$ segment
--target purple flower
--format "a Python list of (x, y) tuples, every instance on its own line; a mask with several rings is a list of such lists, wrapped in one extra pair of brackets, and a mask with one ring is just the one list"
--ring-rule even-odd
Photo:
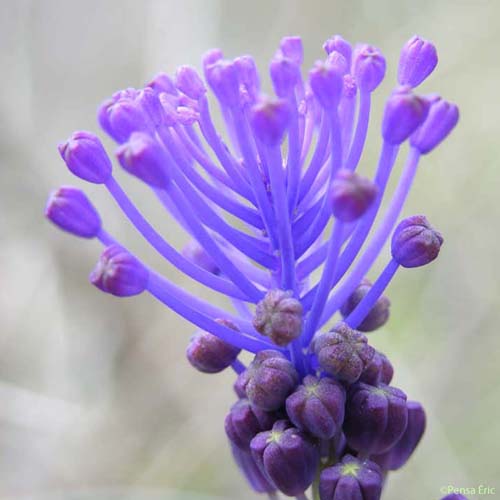
[[(145, 185), (185, 234), (188, 245), (179, 249), (171, 243), (168, 224), (161, 230), (150, 223), (113, 174), (111, 161), (96, 134), (78, 130), (58, 149), (69, 170), (83, 180), (103, 186), (140, 235), (170, 265), (203, 288), (218, 295), (214, 302), (188, 291), (151, 268), (106, 230), (107, 224), (80, 189), (63, 187), (51, 195), (45, 216), (68, 233), (100, 242), (106, 248), (89, 279), (100, 290), (119, 296), (135, 295), (145, 291), (198, 328), (187, 349), (187, 358), (196, 369), (212, 374), (231, 366), (238, 376), (233, 386), (240, 400), (232, 408), (225, 422), (235, 460), (254, 491), (302, 495), (318, 474), (319, 456), (332, 465), (324, 470), (321, 499), (379, 498), (381, 483), (375, 464), (343, 456), (348, 449), (373, 454), (390, 470), (405, 463), (424, 430), (402, 392), (389, 386), (394, 370), (388, 358), (371, 347), (362, 331), (373, 331), (389, 320), (389, 301), (384, 293), (400, 267), (419, 267), (435, 259), (443, 240), (422, 215), (398, 223), (421, 160), (446, 138), (458, 121), (458, 107), (439, 97), (417, 95), (413, 89), (433, 71), (437, 58), (433, 44), (415, 36), (404, 46), (399, 63), (399, 83), (387, 99), (381, 127), (380, 155), (372, 178), (360, 173), (373, 99), (386, 73), (386, 61), (379, 49), (367, 44), (354, 46), (336, 34), (323, 44), (327, 57), (303, 71), (304, 51), (300, 37), (284, 37), (268, 68), (275, 96), (263, 96), (256, 61), (247, 54), (229, 61), (218, 48), (204, 54), (201, 70), (181, 65), (173, 78), (160, 72), (141, 89), (127, 88), (114, 93), (98, 110), (98, 124), (118, 145), (116, 156), (123, 169)], [(393, 194), (387, 194), (393, 168), (406, 141), (410, 148)], [(371, 283), (365, 280), (388, 241), (393, 243), (382, 272)], [(344, 319), (329, 331), (326, 325), (338, 312)], [(240, 356), (243, 350), (255, 355), (248, 367)]]

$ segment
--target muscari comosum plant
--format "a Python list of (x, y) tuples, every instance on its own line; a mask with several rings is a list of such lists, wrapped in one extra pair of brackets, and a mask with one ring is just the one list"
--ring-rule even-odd
[[(423, 407), (391, 384), (394, 369), (386, 355), (371, 346), (365, 334), (383, 326), (389, 318), (389, 300), (382, 294), (399, 269), (424, 266), (437, 258), (443, 239), (422, 214), (398, 220), (422, 157), (432, 151), (452, 130), (458, 121), (458, 108), (437, 95), (420, 96), (413, 90), (432, 73), (437, 63), (436, 49), (430, 42), (415, 36), (401, 50), (397, 86), (387, 100), (381, 125), (382, 145), (374, 179), (363, 177), (357, 172), (367, 134), (372, 95), (384, 78), (387, 63), (378, 48), (368, 45), (352, 46), (338, 35), (325, 42), (326, 59), (316, 62), (304, 80), (301, 70), (303, 51), (300, 37), (285, 37), (269, 66), (275, 97), (262, 95), (255, 62), (249, 55), (227, 61), (220, 50), (211, 50), (202, 58), (205, 83), (193, 67), (181, 66), (173, 79), (161, 73), (141, 90), (129, 88), (116, 93), (99, 107), (98, 120), (105, 132), (119, 144), (115, 155), (123, 169), (145, 183), (192, 240), (181, 252), (172, 246), (146, 219), (120, 186), (101, 141), (92, 133), (78, 130), (58, 149), (70, 172), (89, 182), (104, 186), (136, 229), (163, 258), (192, 279), (231, 300), (232, 310), (223, 309), (187, 292), (154, 271), (105, 230), (98, 213), (81, 189), (63, 186), (51, 194), (46, 210), (47, 217), (62, 229), (82, 238), (97, 239), (105, 248), (89, 280), (103, 291), (123, 298), (147, 292), (199, 328), (187, 347), (187, 360), (200, 372), (215, 373), (230, 367), (235, 371), (237, 401), (226, 416), (225, 427), (234, 458), (253, 490), (276, 499), (279, 493), (304, 499), (311, 485), (313, 497), (323, 500), (379, 500), (388, 472), (402, 468), (414, 451), (427, 425)], [(380, 206), (400, 149), (408, 142), (407, 160), (385, 211)], [(391, 258), (373, 284), (365, 277), (390, 238)], [(224, 140), (213, 124), (213, 107), (217, 107), (225, 127)], [(256, 355), (247, 367), (239, 357), (242, 349)], [(207, 86), (216, 97), (216, 106), (208, 104)], [(332, 329), (324, 327), (337, 314)]]

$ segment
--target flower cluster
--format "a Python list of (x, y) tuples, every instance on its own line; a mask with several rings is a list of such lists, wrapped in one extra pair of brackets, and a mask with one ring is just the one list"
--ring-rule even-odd
[[(89, 280), (102, 291), (121, 297), (147, 292), (199, 328), (187, 347), (187, 360), (199, 371), (214, 374), (232, 366), (237, 375), (234, 387), (238, 399), (226, 417), (225, 428), (235, 460), (255, 492), (303, 497), (312, 484), (314, 497), (323, 500), (380, 499), (386, 473), (403, 467), (415, 449), (426, 427), (423, 407), (391, 384), (394, 370), (388, 358), (370, 345), (366, 335), (387, 323), (390, 303), (383, 293), (398, 269), (425, 266), (438, 256), (443, 239), (422, 214), (398, 221), (422, 156), (433, 150), (452, 131), (458, 120), (458, 108), (437, 95), (421, 96), (413, 90), (430, 75), (437, 63), (436, 48), (416, 35), (401, 50), (397, 86), (387, 99), (381, 127), (382, 145), (374, 179), (363, 177), (357, 172), (368, 130), (372, 95), (385, 77), (386, 62), (380, 50), (370, 45), (352, 46), (338, 35), (325, 42), (326, 58), (315, 63), (305, 79), (302, 72), (303, 48), (299, 37), (285, 37), (268, 67), (275, 95), (263, 95), (255, 62), (249, 55), (227, 60), (220, 50), (210, 50), (203, 58), (204, 81), (192, 66), (180, 66), (173, 79), (161, 73), (143, 88), (119, 91), (101, 105), (97, 116), (102, 129), (118, 144), (116, 158), (125, 171), (144, 182), (192, 240), (182, 251), (174, 248), (144, 217), (119, 184), (100, 139), (92, 133), (79, 130), (58, 148), (71, 173), (89, 182), (103, 185), (138, 231), (170, 264), (206, 287), (229, 298), (235, 312), (218, 307), (187, 292), (153, 270), (105, 230), (98, 212), (80, 189), (64, 186), (51, 194), (45, 215), (62, 229), (79, 237), (99, 240), (105, 248)], [(387, 208), (378, 218), (387, 185), (402, 144), (409, 143), (406, 163)], [(373, 284), (365, 277), (389, 239), (392, 257)], [(214, 107), (219, 110), (225, 133), (219, 133), (214, 124)], [(255, 354), (247, 367), (239, 356), (242, 350)], [(329, 330), (326, 325), (337, 313), (338, 319)], [(209, 104), (208, 89), (215, 95), (215, 103)]]

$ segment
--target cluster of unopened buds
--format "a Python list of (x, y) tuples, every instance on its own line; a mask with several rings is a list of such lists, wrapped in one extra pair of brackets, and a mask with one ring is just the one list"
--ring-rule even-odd
[[(368, 129), (372, 95), (384, 78), (387, 63), (378, 48), (368, 45), (352, 46), (338, 35), (325, 42), (326, 59), (316, 62), (305, 79), (300, 71), (304, 53), (300, 37), (285, 37), (269, 66), (275, 97), (263, 96), (255, 62), (249, 55), (227, 61), (220, 50), (209, 51), (202, 60), (206, 85), (193, 67), (180, 66), (173, 79), (161, 73), (142, 89), (127, 89), (116, 93), (98, 109), (99, 125), (119, 144), (115, 155), (123, 169), (144, 182), (192, 240), (179, 252), (144, 217), (112, 174), (112, 164), (99, 139), (92, 132), (76, 132), (58, 149), (69, 170), (85, 181), (104, 185), (135, 228), (168, 262), (200, 284), (231, 299), (232, 313), (187, 292), (150, 268), (105, 230), (99, 214), (81, 190), (63, 186), (51, 194), (45, 215), (60, 228), (81, 237), (98, 240), (106, 247), (89, 280), (102, 291), (121, 297), (147, 292), (198, 327), (187, 348), (187, 360), (202, 373), (217, 373), (231, 366), (237, 375), (234, 387), (238, 399), (225, 418), (225, 429), (235, 459), (253, 490), (275, 499), (280, 492), (304, 500), (311, 485), (313, 497), (323, 500), (379, 500), (387, 474), (404, 466), (423, 436), (426, 420), (423, 407), (392, 385), (393, 368), (388, 358), (369, 344), (366, 334), (383, 326), (389, 318), (389, 300), (382, 294), (398, 269), (425, 266), (438, 256), (443, 239), (422, 214), (398, 220), (422, 157), (434, 149), (458, 123), (458, 108), (437, 95), (419, 96), (413, 90), (432, 73), (437, 63), (436, 48), (416, 35), (401, 50), (397, 86), (387, 99), (381, 127), (382, 147), (373, 180), (357, 173)], [(402, 144), (409, 143), (406, 162), (387, 208), (381, 210), (382, 200)], [(389, 238), (392, 257), (373, 284), (365, 278)], [(211, 88), (225, 129), (224, 137), (216, 131), (206, 89)], [(247, 367), (239, 356), (242, 350), (255, 354)], [(337, 314), (332, 328), (324, 326)]]

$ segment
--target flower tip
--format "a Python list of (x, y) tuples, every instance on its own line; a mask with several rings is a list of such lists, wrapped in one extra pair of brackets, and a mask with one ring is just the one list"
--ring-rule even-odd
[(386, 67), (386, 60), (379, 49), (371, 45), (364, 44), (357, 47), (354, 53), (353, 64), (353, 74), (361, 91), (372, 92), (378, 87), (385, 77)]
[(350, 43), (344, 39), (339, 35), (334, 35), (323, 44), (323, 48), (328, 55), (335, 51), (343, 55), (346, 60), (349, 67), (351, 66), (352, 52), (352, 47)]
[(326, 109), (334, 108), (338, 105), (343, 89), (343, 69), (337, 65), (332, 64), (332, 60), (325, 61), (317, 61), (309, 73), (309, 80), (312, 91), (321, 105)]
[(433, 71), (437, 65), (438, 59), (436, 47), (430, 42), (416, 35), (415, 35), (403, 46), (400, 57), (398, 69), (398, 81), (400, 85), (408, 85), (412, 87), (416, 87), (426, 79)]
[(303, 45), (301, 37), (297, 36), (288, 36), (283, 38), (280, 42), (280, 50), (284, 57), (289, 59), (299, 66), (303, 63), (303, 58), (304, 54)]
[(197, 100), (204, 96), (206, 92), (205, 85), (195, 69), (190, 66), (184, 65), (177, 69), (175, 77), (175, 86), (183, 93), (192, 99)]
[(287, 97), (292, 93), (294, 88), (300, 77), (300, 72), (299, 67), (296, 62), (280, 54), (273, 58), (270, 64), (270, 74), (275, 92), (278, 97)]
[(261, 97), (257, 103), (252, 107), (250, 115), (250, 120), (254, 133), (258, 139), (268, 146), (275, 146), (281, 143), (285, 132), (288, 126), (290, 118), (290, 110), (287, 102), (281, 98), (274, 99), (266, 97)]

